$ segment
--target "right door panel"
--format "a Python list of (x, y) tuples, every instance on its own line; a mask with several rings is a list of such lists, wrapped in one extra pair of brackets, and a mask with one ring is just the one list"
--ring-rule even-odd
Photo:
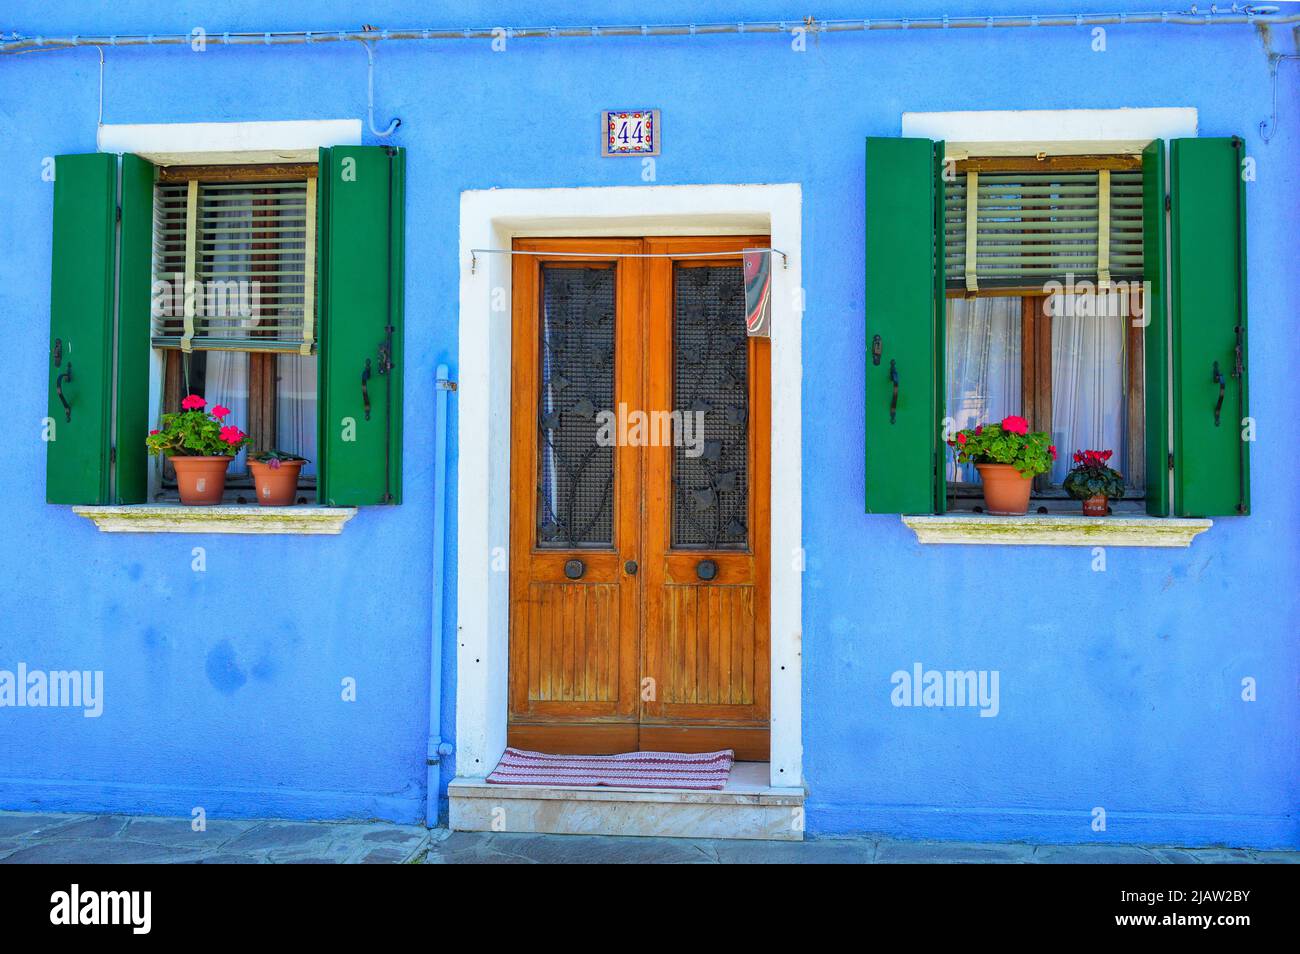
[[(640, 748), (691, 751), (733, 748), (741, 760), (768, 758), (769, 684), (769, 341), (746, 336), (741, 249), (766, 246), (766, 238), (647, 239), (647, 252), (684, 257), (648, 259), (647, 408), (670, 416), (675, 435), (670, 447), (655, 441), (645, 448), (645, 625)], [(735, 252), (735, 259), (689, 257), (710, 252)]]

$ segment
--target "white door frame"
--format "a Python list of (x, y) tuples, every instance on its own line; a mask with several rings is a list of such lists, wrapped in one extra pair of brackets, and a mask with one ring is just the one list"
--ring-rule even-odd
[(782, 450), (771, 462), (771, 784), (784, 787), (802, 785), (801, 690), (801, 323), (803, 298), (801, 272), (801, 187), (797, 184), (510, 189), (462, 192), (460, 214), (457, 675), (456, 776), (479, 779), (494, 768), (505, 748), (508, 704), (509, 540), (511, 384), (511, 255), (472, 253), (473, 249), (509, 250), (515, 236), (605, 236), (770, 234), (772, 246), (788, 256), (772, 256), (771, 446)]

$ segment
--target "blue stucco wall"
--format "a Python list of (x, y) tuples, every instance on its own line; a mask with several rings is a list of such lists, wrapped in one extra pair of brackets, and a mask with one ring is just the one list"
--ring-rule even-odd
[[(1300, 845), (1298, 520), (1289, 429), (1300, 401), (1292, 303), (1300, 290), (1294, 238), (1300, 198), (1295, 159), (1300, 130), (1294, 63), (1283, 64), (1278, 134), (1265, 145), (1257, 126), (1271, 112), (1267, 48), (1293, 53), (1292, 35), (1235, 28), (1111, 27), (1105, 53), (1093, 52), (1086, 29), (825, 35), (795, 54), (784, 37), (518, 41), (496, 55), (483, 43), (387, 44), (378, 50), (378, 119), (403, 118), (397, 141), (408, 147), (405, 504), (363, 511), (338, 538), (107, 535), (43, 498), (51, 186), (40, 179), (42, 157), (95, 150), (96, 55), (88, 49), (0, 58), (0, 381), (6, 382), (7, 466), (0, 468), (0, 668), (104, 669), (106, 701), (99, 720), (71, 710), (0, 709), (0, 807), (307, 817), (422, 818), (429, 648), (433, 367), (442, 360), (457, 368), (458, 194), (472, 188), (640, 184), (640, 163), (599, 159), (593, 121), (599, 109), (641, 103), (662, 109), (666, 136), (657, 183), (801, 182), (804, 202), (804, 733), (810, 832), (882, 831), (909, 836)], [(1114, 108), (1126, 106), (1196, 106), (1202, 135), (1244, 135), (1259, 172), (1249, 191), (1252, 410), (1261, 436), (1252, 449), (1253, 517), (1220, 520), (1187, 551), (1111, 549), (1101, 574), (1084, 548), (921, 547), (896, 517), (863, 515), (863, 137), (898, 134), (903, 110)], [(106, 123), (364, 118), (363, 52), (331, 45), (302, 49), (108, 49)], [(363, 14), (317, 2), (151, 4), (126, 0), (101, 13), (75, 3), (10, 2), (0, 30), (50, 34), (355, 28)], [(890, 674), (918, 662), (935, 669), (998, 669), (1001, 713), (892, 707)], [(643, 13), (632, 3), (570, 3), (562, 22), (675, 22), (799, 18), (805, 13), (771, 0), (701, 4), (673, 0)], [(363, 20), (383, 26), (538, 24), (533, 3), (455, 3), (414, 15), (395, 3), (368, 3)], [(993, 3), (836, 3), (818, 16), (993, 12)], [(443, 737), (454, 738), (455, 552), (447, 553)], [(358, 701), (340, 702), (340, 679), (357, 679)], [(1258, 680), (1258, 702), (1240, 701), (1242, 677)], [(455, 486), (449, 492), (449, 552), (455, 548)], [(207, 571), (191, 570), (192, 547), (206, 547)], [(1107, 810), (1106, 832), (1091, 829), (1093, 808)]]

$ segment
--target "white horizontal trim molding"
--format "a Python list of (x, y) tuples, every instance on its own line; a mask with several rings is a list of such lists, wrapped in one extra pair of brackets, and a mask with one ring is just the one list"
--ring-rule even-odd
[(1193, 539), (1213, 525), (1210, 519), (1111, 516), (1093, 517), (1058, 515), (998, 516), (985, 514), (902, 516), (903, 522), (914, 531), (919, 542), (925, 544), (1025, 545), (1042, 546), (1189, 547)]
[(338, 119), (332, 120), (202, 123), (136, 124), (113, 124), (100, 126), (97, 145), (101, 152), (137, 154), (159, 165), (228, 163), (258, 161), (315, 161), (319, 147), (361, 144), (361, 119)]
[(73, 512), (92, 521), (102, 533), (210, 533), (233, 534), (340, 534), (343, 527), (356, 513), (356, 508), (336, 508), (312, 506), (269, 507), (240, 505), (192, 506), (173, 504), (106, 506), (73, 506)]
[(945, 156), (960, 159), (973, 155), (1033, 155), (1041, 152), (1052, 155), (1140, 152), (1151, 140), (1193, 137), (1198, 135), (1198, 111), (1189, 107), (1056, 110), (1005, 110), (933, 112), (905, 112), (902, 116), (902, 136), (945, 141)]

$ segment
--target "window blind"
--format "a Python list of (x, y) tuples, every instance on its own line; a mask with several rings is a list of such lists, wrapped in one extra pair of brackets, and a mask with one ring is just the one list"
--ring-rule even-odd
[(153, 337), (155, 347), (179, 349), (285, 351), (309, 354), (314, 350), (315, 179), (281, 182), (161, 182), (155, 187)]
[(1085, 172), (958, 172), (955, 180), (944, 181), (944, 258), (947, 283), (973, 291), (983, 288), (1040, 286), (1051, 281), (1087, 281), (1141, 280), (1143, 269), (1143, 191), (1141, 171), (1099, 171)]

